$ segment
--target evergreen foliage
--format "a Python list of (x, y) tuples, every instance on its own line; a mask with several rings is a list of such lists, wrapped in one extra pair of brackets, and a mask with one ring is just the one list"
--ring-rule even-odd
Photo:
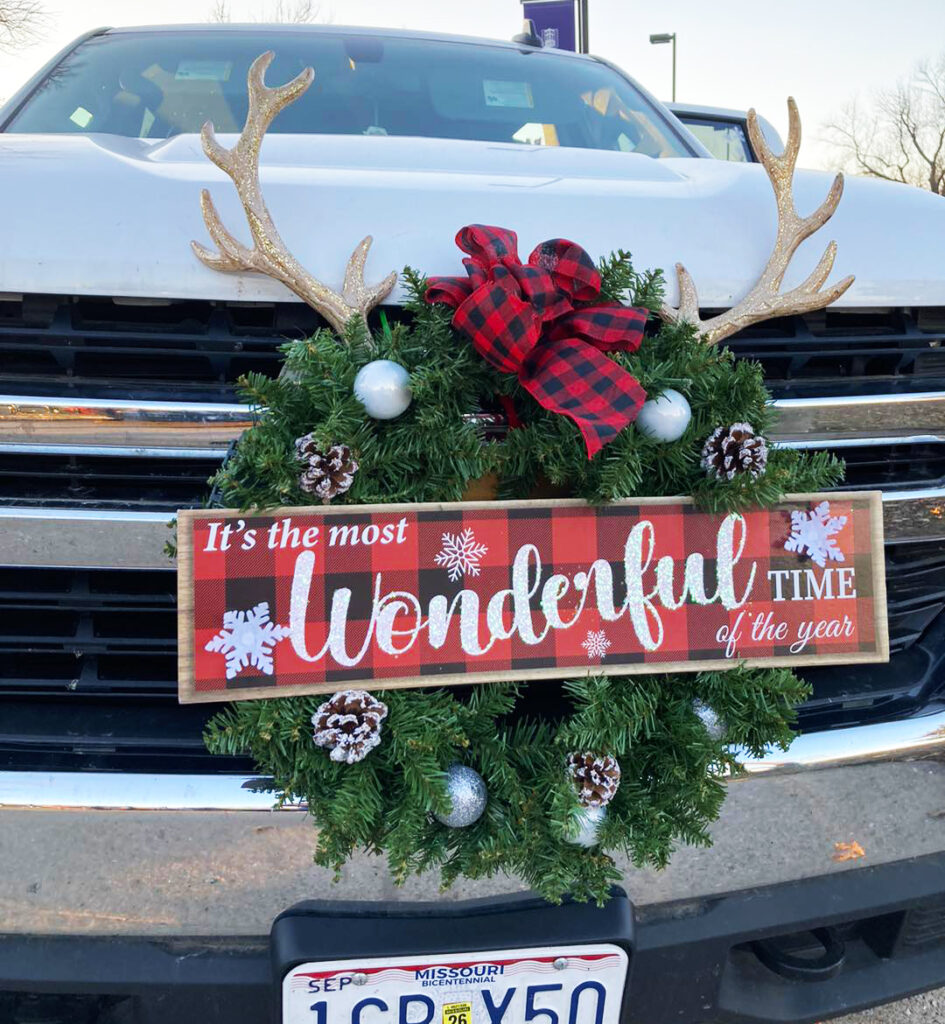
[[(357, 847), (385, 855), (395, 878), (438, 867), (445, 886), (461, 876), (480, 878), (502, 871), (516, 874), (550, 900), (565, 894), (602, 901), (619, 874), (610, 854), (621, 851), (639, 865), (664, 866), (677, 842), (705, 845), (724, 798), (724, 777), (739, 770), (730, 748), (743, 747), (757, 755), (771, 743), (787, 748), (796, 704), (805, 698), (808, 687), (788, 670), (735, 668), (724, 672), (621, 677), (587, 676), (562, 684), (487, 684), (449, 689), (390, 690), (379, 694), (389, 707), (380, 746), (355, 765), (334, 762), (312, 742), (310, 719), (323, 697), (282, 698), (233, 704), (210, 721), (205, 738), (212, 752), (252, 754), (280, 801), (304, 798), (317, 827), (316, 862), (338, 870)], [(470, 482), (494, 474), (501, 497), (526, 497), (538, 490), (603, 502), (625, 497), (691, 494), (707, 510), (720, 512), (774, 504), (786, 493), (819, 490), (838, 482), (843, 466), (829, 456), (774, 449), (762, 478), (709, 481), (699, 464), (703, 442), (716, 426), (745, 421), (764, 434), (772, 418), (760, 367), (700, 341), (691, 326), (662, 326), (649, 335), (635, 354), (614, 356), (642, 383), (651, 399), (670, 386), (687, 395), (694, 415), (685, 436), (673, 444), (657, 443), (629, 427), (590, 461), (575, 424), (538, 406), (512, 376), (493, 370), (451, 326), (452, 310), (423, 303), (423, 278), (408, 269), (404, 277), (412, 295), (403, 321), (372, 332), (354, 323), (342, 345), (328, 330), (287, 346), (284, 371), (275, 379), (252, 374), (244, 383), (244, 398), (264, 412), (214, 480), (220, 504), (248, 509), (312, 503), (299, 487), (294, 441), (310, 431), (324, 447), (344, 442), (361, 465), (352, 486), (335, 504), (460, 501)], [(592, 851), (568, 843), (581, 811), (564, 766), (572, 749), (616, 755), (622, 768), (621, 783)], [(357, 369), (377, 357), (394, 359), (410, 371), (414, 403), (395, 421), (373, 421), (352, 394)], [(444, 771), (457, 760), (477, 770), (486, 781), (490, 799), (482, 819), (465, 829), (451, 829), (436, 822), (431, 812), (449, 810)], [(601, 262), (603, 296), (657, 309), (662, 289), (662, 275), (635, 273), (628, 254), (619, 252)], [(488, 440), (468, 413), (495, 406), (496, 396), (510, 396), (522, 424), (500, 440)], [(716, 710), (728, 726), (723, 740), (712, 740), (691, 706), (696, 697)]]

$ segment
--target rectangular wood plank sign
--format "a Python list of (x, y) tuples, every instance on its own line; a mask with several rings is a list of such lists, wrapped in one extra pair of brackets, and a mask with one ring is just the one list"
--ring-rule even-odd
[(351, 686), (373, 688), (555, 678), (602, 671), (612, 675), (728, 668), (740, 663), (769, 666), (888, 661), (880, 492), (793, 495), (776, 508), (729, 515), (701, 512), (687, 498), (638, 499), (597, 507), (571, 500), (277, 509), (263, 514), (221, 510), (181, 511), (179, 518), (180, 699), (186, 703), (330, 692)]

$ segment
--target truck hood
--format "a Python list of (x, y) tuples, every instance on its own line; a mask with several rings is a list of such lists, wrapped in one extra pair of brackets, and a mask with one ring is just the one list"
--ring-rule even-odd
[[(770, 184), (762, 167), (698, 158), (658, 160), (632, 154), (479, 142), (385, 137), (272, 135), (264, 142), (262, 180), (266, 200), (287, 246), (316, 277), (337, 289), (351, 250), (366, 233), (375, 236), (366, 276), (371, 281), (409, 264), (429, 274), (462, 273), (461, 254), (452, 242), (458, 227), (475, 221), (515, 229), (523, 258), (540, 241), (557, 235), (579, 242), (595, 258), (621, 247), (632, 251), (637, 268), (666, 268), (671, 301), (675, 291), (673, 264), (683, 262), (693, 275), (704, 307), (728, 307), (750, 288), (770, 254), (777, 219)], [(203, 156), (198, 135), (182, 135), (159, 143), (116, 136), (0, 135), (0, 222), (3, 226), (0, 292), (268, 301), (294, 298), (280, 284), (258, 275), (225, 275), (203, 267), (189, 249), (191, 239), (209, 244), (199, 209), (199, 190), (208, 186), (224, 222), (239, 239), (250, 239), (233, 183)], [(819, 234), (801, 245), (784, 283), (789, 287), (806, 277), (831, 237), (840, 245), (833, 280), (852, 272), (857, 279), (840, 306), (945, 305), (945, 200), (911, 187), (850, 177), (836, 215)], [(794, 186), (801, 214), (814, 210), (828, 192), (830, 174), (799, 170)], [(220, 136), (223, 145), (233, 145), (235, 137)]]

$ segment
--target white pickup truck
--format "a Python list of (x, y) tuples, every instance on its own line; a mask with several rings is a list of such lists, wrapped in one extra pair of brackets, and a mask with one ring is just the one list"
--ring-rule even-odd
[[(684, 851), (663, 875), (625, 869), (633, 904), (549, 907), (519, 893), (512, 878), (461, 886), (454, 895), (488, 903), (402, 904), (427, 893), (422, 881), (395, 891), (384, 870), (365, 857), (336, 886), (312, 865), (302, 811), (273, 812), (247, 761), (209, 756), (201, 738), (206, 711), (178, 704), (174, 570), (163, 551), (171, 512), (204, 501), (207, 479), (250, 420), (233, 384), (247, 370), (278, 372), (280, 344), (312, 333), (320, 318), (273, 279), (216, 273), (196, 260), (188, 243), (206, 238), (198, 198), (210, 186), (224, 222), (241, 223), (241, 207), (225, 176), (205, 159), (197, 132), (210, 119), (223, 142), (246, 118), (246, 69), (263, 50), (276, 51), (268, 80), (283, 83), (313, 64), (314, 86), (275, 121), (262, 152), (261, 180), (272, 215), (299, 261), (330, 284), (358, 240), (372, 233), (371, 279), (407, 263), (435, 275), (461, 272), (455, 230), (469, 221), (514, 227), (525, 251), (550, 234), (574, 238), (595, 255), (625, 247), (641, 269), (685, 264), (698, 284), (703, 310), (728, 309), (749, 289), (770, 252), (777, 217), (762, 166), (716, 161), (651, 95), (607, 61), (517, 44), (383, 30), (261, 25), (98, 30), (75, 41), (0, 109), (0, 608), (0, 1019), (56, 1022), (263, 1021), (270, 1010), (280, 968), (302, 949), (304, 960), (514, 948), (568, 941), (621, 941), (631, 957), (621, 1022), (811, 1021), (945, 982), (945, 494), (945, 203), (908, 186), (851, 178), (829, 232), (840, 243), (836, 273), (857, 281), (830, 310), (772, 320), (729, 339), (736, 356), (760, 360), (780, 410), (776, 443), (834, 450), (847, 460), (847, 486), (884, 491), (891, 662), (809, 671), (813, 691), (792, 750), (748, 762), (710, 851)], [(829, 176), (799, 171), (794, 192), (802, 214), (823, 200)], [(868, 857), (852, 871), (830, 860), (834, 842), (857, 840)], [(820, 254), (816, 242), (802, 244), (785, 284), (800, 283)], [(394, 1018), (365, 1010), (362, 1024), (393, 1024)], [(272, 922), (292, 905), (317, 896), (321, 901)]]

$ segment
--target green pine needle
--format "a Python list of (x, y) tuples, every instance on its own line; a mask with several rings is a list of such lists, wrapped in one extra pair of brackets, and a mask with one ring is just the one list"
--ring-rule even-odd
[[(795, 708), (809, 688), (788, 670), (736, 668), (721, 673), (577, 678), (560, 687), (560, 702), (542, 700), (557, 684), (488, 684), (452, 689), (391, 690), (382, 695), (389, 708), (380, 745), (358, 764), (338, 764), (312, 742), (311, 718), (321, 698), (284, 698), (236, 703), (213, 717), (206, 729), (206, 744), (215, 754), (251, 754), (279, 801), (305, 799), (318, 832), (315, 861), (337, 871), (359, 847), (383, 854), (398, 882), (414, 872), (439, 869), (443, 883), (510, 872), (552, 901), (566, 894), (603, 903), (620, 874), (611, 855), (619, 852), (639, 865), (664, 866), (679, 843), (707, 845), (725, 794), (724, 776), (738, 770), (728, 746), (742, 746), (758, 756), (769, 745), (788, 746)], [(244, 509), (309, 504), (312, 498), (300, 489), (293, 441), (310, 431), (324, 448), (341, 441), (352, 448), (361, 468), (339, 504), (458, 501), (471, 481), (495, 473), (501, 497), (530, 497), (537, 486), (597, 503), (638, 496), (693, 495), (700, 507), (715, 513), (776, 504), (784, 494), (829, 488), (842, 478), (842, 464), (828, 455), (775, 449), (760, 480), (709, 481), (699, 464), (703, 442), (716, 426), (747, 420), (761, 434), (774, 422), (760, 367), (700, 341), (691, 325), (654, 327), (635, 354), (615, 356), (654, 398), (669, 386), (686, 393), (694, 416), (681, 440), (663, 445), (629, 427), (590, 461), (574, 423), (540, 408), (512, 376), (494, 371), (451, 326), (452, 310), (424, 303), (425, 278), (408, 267), (403, 276), (409, 295), (402, 323), (380, 314), (380, 329), (372, 339), (361, 322), (353, 322), (342, 343), (327, 330), (286, 346), (285, 367), (276, 379), (252, 373), (242, 383), (242, 398), (262, 413), (214, 480), (222, 505)], [(563, 766), (571, 750), (613, 753), (621, 763), (622, 780), (593, 851), (571, 845), (565, 839), (580, 810)], [(379, 422), (368, 418), (351, 390), (358, 369), (375, 358), (391, 358), (410, 372), (413, 404), (398, 420)], [(443, 773), (456, 760), (475, 768), (486, 781), (490, 799), (482, 819), (466, 829), (448, 829), (432, 816), (449, 808)], [(622, 250), (601, 261), (602, 295), (656, 311), (662, 299), (662, 273), (636, 273)], [(465, 414), (495, 407), (497, 395), (510, 395), (523, 425), (499, 441), (487, 440)], [(696, 697), (713, 707), (728, 725), (724, 741), (712, 740), (691, 708)]]

